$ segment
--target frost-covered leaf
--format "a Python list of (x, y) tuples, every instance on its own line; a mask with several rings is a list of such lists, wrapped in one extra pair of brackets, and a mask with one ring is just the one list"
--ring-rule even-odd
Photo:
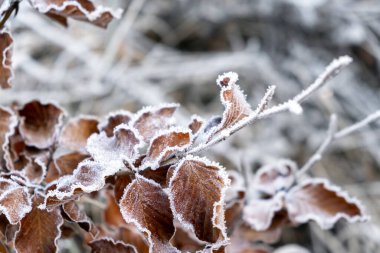
[(171, 244), (183, 252), (195, 252), (203, 249), (206, 245), (206, 243), (200, 241), (190, 232), (185, 230), (185, 229), (178, 225), (178, 227), (176, 224), (176, 230), (174, 235), (171, 240)]
[(133, 163), (137, 159), (139, 155), (138, 150), (141, 147), (142, 143), (140, 135), (138, 134), (136, 130), (124, 124), (117, 126), (114, 130), (114, 136), (108, 138), (105, 132), (101, 132), (100, 134), (93, 134), (88, 140), (87, 145), (87, 149), (94, 159), (94, 160), (107, 167), (111, 167), (114, 169), (120, 169), (125, 167), (124, 161), (128, 161), (129, 163)]
[(26, 155), (26, 159), (29, 161), (25, 167), (22, 171), (23, 175), (27, 178), (28, 178), (30, 182), (38, 184), (42, 182), (46, 175), (47, 171), (47, 165), (49, 158), (49, 153), (44, 151), (42, 151), (33, 155), (27, 156)]
[(43, 252), (57, 252), (57, 241), (61, 235), (60, 227), (63, 223), (63, 219), (60, 212), (59, 208), (55, 208), (49, 212), (46, 210), (42, 210), (37, 207), (43, 202), (43, 198), (37, 194), (33, 198), (33, 207), (32, 211), (23, 218), (20, 223), (20, 230), (16, 234), (15, 243), (15, 247), (18, 253)]
[(121, 241), (116, 241), (111, 238), (110, 238), (104, 237), (106, 238), (101, 238), (91, 241), (89, 244), (92, 250), (91, 252), (94, 253), (109, 253), (113, 252), (122, 253), (138, 253), (138, 252), (134, 246), (125, 243)]
[(191, 119), (191, 121), (189, 125), (189, 129), (191, 130), (193, 136), (195, 136), (199, 133), (201, 129), (204, 125), (205, 123), (203, 119), (196, 115), (193, 115)]
[(144, 234), (138, 230), (136, 226), (132, 224), (126, 224), (128, 225), (121, 226), (119, 225), (118, 235), (115, 237), (127, 244), (133, 245), (137, 250), (138, 253), (148, 253), (149, 251), (149, 244), (147, 240), (145, 238)]
[(83, 229), (87, 232), (89, 232), (91, 236), (95, 238), (98, 233), (99, 232), (97, 228), (90, 219), (84, 211), (80, 209), (78, 205), (73, 201), (72, 201), (65, 203), (62, 207), (63, 211), (66, 216), (68, 220), (76, 223)]
[(9, 157), (9, 141), (10, 137), (14, 132), (17, 125), (17, 118), (11, 110), (7, 108), (3, 107), (0, 106), (0, 168), (3, 167), (9, 167), (6, 164), (5, 156), (8, 156), (7, 160), (11, 159)]
[(285, 193), (281, 192), (277, 194), (272, 198), (264, 199), (250, 199), (248, 203), (244, 208), (243, 213), (243, 220), (253, 229), (258, 231), (262, 231), (268, 229), (272, 222), (272, 220), (277, 212), (284, 208), (284, 194)]
[(144, 177), (152, 180), (158, 183), (164, 188), (166, 188), (168, 184), (168, 176), (170, 177), (168, 174), (170, 173), (171, 167), (173, 165), (165, 165), (167, 166), (162, 166), (154, 170), (153, 170), (149, 168), (142, 171), (139, 171), (140, 175), (144, 176)]
[(21, 135), (24, 139), (27, 145), (42, 149), (50, 147), (56, 140), (58, 136), (60, 127), (62, 123), (62, 119), (64, 115), (64, 111), (56, 105), (51, 103), (42, 103), (38, 100), (34, 100), (24, 105), (25, 106), (18, 111), (20, 119), (19, 131)]
[(0, 178), (0, 212), (3, 213), (11, 224), (15, 224), (19, 222), (25, 215), (31, 211), (32, 207), (31, 198), (28, 191), (27, 187), (21, 186), (9, 179), (4, 178)]
[(242, 120), (247, 117), (253, 112), (250, 106), (246, 100), (246, 97), (240, 88), (236, 83), (238, 79), (237, 73), (229, 72), (219, 76), (217, 80), (217, 84), (221, 87), (221, 91), (220, 98), (222, 103), (225, 108), (222, 119), (222, 122), (214, 129), (209, 138), (210, 139), (214, 136), (222, 131), (231, 127), (237, 124)]
[(293, 162), (289, 160), (281, 160), (275, 163), (267, 165), (259, 169), (255, 175), (254, 180), (252, 184), (254, 188), (258, 191), (269, 195), (273, 195), (277, 192), (281, 190), (286, 190), (290, 188), (295, 182), (296, 178), (297, 165)]
[(149, 142), (150, 139), (155, 136), (158, 131), (167, 129), (171, 126), (172, 122), (171, 123), (172, 116), (178, 107), (178, 104), (165, 104), (160, 106), (154, 107), (147, 107), (139, 111), (135, 116), (132, 122), (132, 126), (137, 129), (141, 136), (143, 136), (144, 141)]
[(46, 190), (47, 192), (44, 203), (39, 208), (46, 208), (50, 209), (56, 206), (58, 206), (71, 200), (74, 200), (84, 193), (89, 193), (100, 190), (104, 187), (106, 177), (114, 175), (118, 170), (113, 168), (106, 168), (102, 166), (98, 163), (93, 161), (85, 160), (78, 165), (78, 167), (74, 170), (72, 175), (68, 175), (61, 177), (56, 181), (51, 183)]
[(159, 167), (161, 162), (168, 158), (172, 155), (178, 152), (184, 151), (186, 148), (190, 146), (190, 131), (186, 130), (174, 128), (158, 133), (157, 136), (153, 137), (148, 149), (147, 154), (142, 163), (141, 169), (150, 168), (154, 170)]
[(108, 8), (101, 6), (96, 6), (89, 0), (30, 0), (31, 5), (40, 12), (45, 14), (51, 18), (64, 25), (67, 25), (67, 18), (71, 18), (76, 20), (88, 22), (100, 27), (106, 28), (111, 21), (115, 18), (120, 18), (122, 11), (118, 10), (114, 11)]
[(98, 133), (98, 127), (97, 129), (98, 121), (96, 118), (88, 116), (80, 116), (70, 120), (63, 128), (61, 134), (59, 138), (59, 145), (70, 150), (84, 150), (86, 146), (88, 138), (94, 133)]
[(177, 251), (168, 243), (175, 231), (173, 223), (173, 215), (171, 210), (168, 196), (163, 190), (160, 185), (151, 180), (145, 178), (137, 174), (136, 177), (132, 183), (128, 185), (120, 202), (120, 210), (126, 222), (131, 222), (137, 226), (141, 231), (147, 234), (150, 245), (150, 252), (161, 253)]
[(89, 156), (88, 155), (77, 152), (72, 152), (74, 153), (70, 153), (62, 155), (58, 157), (54, 158), (54, 163), (58, 171), (60, 176), (68, 175), (72, 174), (79, 164), (81, 162), (87, 158), (89, 158)]
[(11, 68), (12, 60), (11, 61), (12, 55), (13, 39), (10, 33), (4, 29), (0, 31), (0, 88), (3, 89), (10, 88), (11, 86), (11, 81), (13, 77), (13, 72)]
[(124, 193), (124, 189), (131, 183), (133, 179), (131, 175), (128, 173), (121, 173), (115, 177), (114, 192), (114, 196), (117, 202), (119, 202), (121, 198)]
[(108, 115), (105, 121), (100, 123), (99, 125), (99, 129), (100, 131), (104, 131), (108, 137), (112, 137), (113, 135), (114, 128), (122, 124), (128, 124), (132, 118), (132, 114), (128, 111), (121, 110), (119, 111), (113, 112)]
[(243, 213), (244, 203), (245, 193), (244, 191), (240, 191), (236, 198), (226, 203), (225, 218), (226, 222), (227, 234), (229, 237), (233, 232), (234, 230), (241, 222), (242, 217)]
[(357, 199), (352, 198), (344, 191), (338, 187), (333, 185), (329, 181), (322, 179), (313, 179), (311, 180), (307, 180), (293, 188), (291, 190), (286, 196), (286, 205), (290, 220), (295, 223), (305, 223), (309, 221), (314, 221), (324, 229), (329, 229), (341, 218), (346, 220), (351, 223), (367, 220), (362, 206)]
[(204, 158), (190, 156), (188, 156), (180, 161), (175, 170), (169, 184), (170, 198), (171, 207), (176, 217), (184, 227), (194, 232), (200, 240), (213, 243), (217, 242), (221, 238), (227, 238), (226, 234), (224, 220), (224, 194), (229, 182), (226, 172), (220, 165), (211, 162)]

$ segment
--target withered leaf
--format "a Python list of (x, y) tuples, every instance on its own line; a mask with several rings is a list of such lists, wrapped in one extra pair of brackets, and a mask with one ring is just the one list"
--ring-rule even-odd
[(88, 155), (80, 153), (81, 152), (74, 152), (72, 153), (64, 154), (58, 157), (54, 158), (54, 163), (58, 171), (60, 176), (68, 175), (72, 174), (74, 170), (78, 167), (79, 163), (89, 157)]
[(6, 160), (9, 160), (10, 158), (5, 159), (5, 156), (9, 156), (9, 139), (10, 137), (14, 132), (17, 125), (17, 118), (16, 116), (10, 109), (3, 107), (0, 106), (0, 167), (2, 167), (6, 168)]
[(150, 245), (150, 252), (161, 253), (176, 251), (169, 243), (170, 238), (172, 237), (175, 231), (173, 223), (173, 215), (171, 210), (168, 196), (163, 190), (160, 185), (151, 180), (145, 178), (137, 174), (136, 177), (132, 183), (128, 185), (120, 202), (120, 210), (126, 222), (131, 222), (137, 226), (141, 231), (147, 234)]
[(33, 207), (32, 211), (21, 220), (20, 225), (20, 230), (16, 234), (15, 243), (15, 247), (18, 253), (26, 253), (33, 252), (38, 253), (53, 252), (57, 252), (57, 241), (61, 235), (60, 228), (63, 223), (63, 219), (60, 212), (59, 208), (55, 208), (49, 212), (46, 210), (42, 210), (37, 207), (43, 202), (43, 198), (36, 193), (33, 198)]
[(170, 199), (171, 206), (174, 214), (184, 227), (195, 232), (196, 235), (200, 240), (213, 243), (217, 242), (221, 238), (227, 238), (224, 223), (224, 193), (229, 183), (228, 177), (224, 169), (220, 165), (211, 162), (204, 158), (188, 156), (179, 162), (169, 183)]
[(40, 12), (46, 14), (51, 18), (64, 25), (68, 25), (67, 24), (66, 18), (71, 18), (76, 20), (88, 22), (97, 26), (104, 28), (106, 28), (111, 21), (115, 18), (120, 18), (121, 14), (121, 10), (114, 11), (108, 8), (101, 6), (96, 7), (90, 0), (31, 0), (31, 5)]
[(41, 183), (46, 175), (47, 171), (47, 165), (49, 157), (49, 153), (47, 152), (42, 151), (30, 156), (25, 156), (28, 161), (28, 162), (24, 169), (23, 168), (22, 174), (32, 182), (37, 184)]
[(59, 129), (62, 123), (64, 112), (61, 108), (54, 104), (50, 103), (44, 104), (37, 100), (34, 100), (24, 105), (18, 112), (20, 119), (19, 131), (21, 135), (24, 139), (26, 144), (37, 148), (44, 149), (49, 147), (54, 144), (57, 138), (59, 133)]
[(193, 136), (197, 135), (202, 127), (205, 123), (203, 119), (196, 115), (193, 115), (191, 119), (191, 121), (189, 125), (189, 129), (190, 129), (193, 135)]
[(11, 35), (7, 30), (3, 29), (4, 30), (0, 30), (0, 84), (0, 88), (4, 89), (12, 87), (11, 86), (11, 81), (13, 77), (13, 72), (11, 68), (12, 60), (11, 61), (12, 55), (13, 39)]
[(145, 141), (148, 142), (154, 136), (155, 136), (158, 131), (168, 129), (171, 124), (171, 120), (172, 116), (178, 107), (178, 104), (165, 104), (157, 107), (147, 107), (139, 111), (132, 122), (133, 127), (136, 128)]
[(119, 173), (115, 178), (114, 192), (114, 196), (116, 201), (119, 202), (121, 198), (124, 193), (124, 189), (131, 183), (133, 178), (132, 177), (129, 173)]
[(205, 247), (205, 243), (198, 240), (195, 236), (191, 234), (180, 226), (176, 226), (176, 230), (174, 235), (171, 240), (171, 244), (183, 252), (195, 252), (201, 250)]
[(99, 134), (93, 134), (88, 140), (87, 145), (87, 149), (94, 159), (96, 161), (106, 167), (111, 167), (114, 169), (120, 169), (125, 167), (125, 161), (128, 161), (130, 165), (137, 159), (139, 155), (138, 150), (142, 144), (141, 138), (137, 131), (127, 125), (123, 124), (118, 126), (114, 130), (114, 136), (108, 138), (104, 131)]
[(127, 244), (133, 245), (136, 249), (138, 253), (148, 253), (149, 251), (149, 244), (147, 240), (145, 238), (144, 234), (138, 230), (136, 226), (132, 224), (127, 224), (124, 226), (119, 227), (119, 232), (117, 238)]
[(85, 149), (87, 143), (87, 139), (94, 133), (98, 133), (98, 127), (97, 129), (98, 121), (96, 118), (88, 116), (80, 116), (70, 120), (63, 128), (60, 136), (59, 141), (60, 147), (66, 148), (70, 150), (75, 150), (80, 151)]
[(99, 232), (97, 228), (90, 219), (84, 211), (80, 209), (78, 205), (77, 205), (74, 200), (69, 202), (65, 203), (62, 207), (64, 213), (68, 219), (70, 221), (75, 222), (83, 229), (87, 232), (89, 232), (92, 237), (95, 238)]
[(304, 223), (311, 220), (315, 222), (324, 229), (329, 229), (341, 218), (346, 220), (350, 223), (367, 220), (362, 207), (358, 200), (351, 198), (348, 194), (338, 187), (333, 185), (327, 180), (315, 178), (316, 179), (307, 180), (293, 188), (291, 190), (286, 196), (286, 205), (290, 220), (295, 223)]
[(106, 238), (103, 238), (97, 239), (89, 243), (89, 247), (90, 246), (92, 250), (91, 252), (94, 253), (109, 253), (113, 252), (122, 253), (138, 253), (135, 247), (131, 245), (125, 243), (121, 241), (116, 241), (111, 238), (104, 237)]
[(108, 137), (112, 137), (113, 135), (114, 128), (122, 124), (128, 124), (132, 118), (132, 114), (128, 111), (120, 110), (122, 111), (118, 111), (110, 113), (107, 117), (105, 121), (100, 123), (99, 126), (100, 131), (104, 131)]
[(221, 88), (220, 98), (222, 103), (225, 108), (222, 119), (222, 122), (212, 131), (210, 135), (209, 140), (214, 136), (222, 131), (231, 127), (237, 124), (245, 118), (249, 116), (252, 112), (250, 105), (249, 105), (243, 92), (240, 88), (236, 83), (238, 78), (236, 73), (230, 72), (222, 75), (217, 78), (217, 83)]
[(240, 191), (236, 199), (229, 201), (230, 202), (226, 204), (225, 218), (226, 222), (227, 234), (229, 236), (233, 233), (234, 229), (241, 223), (242, 219), (244, 204), (245, 191)]
[(168, 158), (172, 155), (178, 152), (184, 151), (186, 148), (190, 146), (190, 132), (186, 130), (176, 129), (171, 129), (164, 131), (160, 133), (152, 139), (148, 150), (147, 155), (144, 159), (140, 168), (141, 169), (151, 168), (152, 170), (156, 169), (160, 166), (160, 162), (161, 162)]
[(6, 217), (11, 224), (15, 224), (19, 222), (25, 215), (31, 211), (32, 207), (31, 198), (29, 193), (27, 187), (21, 186), (15, 182), (9, 179), (4, 178), (0, 178), (0, 210)]

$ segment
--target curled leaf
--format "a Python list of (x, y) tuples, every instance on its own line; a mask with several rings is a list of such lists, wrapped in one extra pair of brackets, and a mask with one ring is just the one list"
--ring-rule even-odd
[(50, 103), (44, 104), (37, 100), (34, 100), (26, 104), (25, 104), (23, 108), (19, 110), (19, 114), (20, 120), (19, 130), (21, 135), (24, 139), (26, 144), (37, 148), (44, 149), (49, 147), (54, 144), (59, 133), (59, 129), (62, 123), (64, 112), (61, 108), (54, 104)]
[[(10, 109), (3, 107), (0, 106), (0, 167), (9, 168), (6, 164), (6, 160), (9, 160), (9, 147), (10, 137), (13, 133), (14, 135), (15, 128), (17, 125), (17, 118), (16, 116)], [(4, 157), (8, 155), (8, 158)]]
[(103, 237), (104, 238), (97, 239), (90, 242), (89, 245), (93, 251), (90, 252), (95, 253), (108, 253), (112, 252), (125, 253), (138, 253), (135, 247), (131, 245), (125, 243), (121, 241), (116, 241), (111, 238)]
[(136, 179), (126, 187), (124, 194), (120, 201), (120, 209), (124, 219), (127, 222), (131, 222), (137, 226), (141, 231), (147, 234), (150, 245), (150, 252), (164, 253), (165, 252), (173, 252), (177, 251), (168, 243), (175, 231), (173, 223), (173, 215), (171, 210), (168, 196), (158, 184), (151, 180), (145, 178), (139, 175), (136, 175)]
[(360, 221), (364, 221), (368, 219), (365, 215), (362, 206), (357, 199), (351, 198), (348, 194), (338, 187), (333, 185), (326, 180), (320, 179), (314, 179), (310, 180), (306, 180), (290, 190), (286, 197), (286, 205), (290, 220), (295, 223), (304, 223), (311, 220), (315, 222), (324, 229), (329, 229), (341, 218), (346, 220), (351, 223)]
[(11, 81), (13, 77), (13, 72), (11, 68), (12, 61), (11, 60), (12, 55), (13, 39), (10, 33), (4, 29), (0, 31), (0, 88), (4, 89), (12, 87), (11, 86)]
[(218, 241), (218, 239), (227, 237), (224, 221), (224, 194), (229, 182), (226, 172), (220, 165), (211, 162), (204, 158), (188, 156), (177, 164), (169, 184), (170, 198), (171, 207), (175, 216), (185, 228), (195, 232), (197, 238), (203, 241), (214, 243)]
[(196, 115), (193, 115), (191, 119), (191, 121), (189, 125), (189, 129), (191, 130), (193, 136), (195, 136), (199, 133), (201, 128), (202, 128), (205, 123), (203, 119)]
[(118, 111), (110, 113), (107, 117), (105, 121), (100, 123), (99, 125), (99, 129), (100, 131), (104, 131), (108, 137), (112, 137), (113, 135), (114, 129), (118, 126), (122, 124), (128, 124), (132, 118), (132, 114), (128, 111), (120, 110), (122, 111)]
[(84, 211), (80, 209), (78, 205), (73, 201), (72, 201), (65, 203), (62, 207), (64, 213), (68, 219), (68, 220), (76, 223), (83, 229), (87, 232), (89, 232), (92, 237), (95, 238), (99, 232), (97, 228), (90, 219)]
[(33, 199), (33, 207), (32, 211), (21, 220), (20, 225), (20, 229), (16, 234), (15, 243), (15, 247), (18, 253), (41, 252), (57, 252), (57, 241), (61, 234), (60, 228), (63, 223), (63, 219), (61, 215), (60, 210), (56, 208), (50, 211), (44, 210), (39, 209), (38, 206), (43, 202), (43, 197), (36, 194)]

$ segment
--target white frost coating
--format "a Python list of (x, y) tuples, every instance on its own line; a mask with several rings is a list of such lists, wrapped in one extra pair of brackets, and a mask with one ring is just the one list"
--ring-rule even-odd
[(176, 109), (180, 107), (180, 104), (176, 103), (165, 103), (154, 106), (146, 106), (141, 109), (133, 115), (131, 122), (132, 127), (136, 122), (143, 114), (148, 113), (154, 113), (162, 109), (167, 108), (172, 108)]
[[(60, 178), (53, 182), (56, 184), (56, 189), (48, 191), (45, 197), (44, 203), (39, 206), (40, 209), (46, 209), (47, 200), (51, 197), (61, 200), (65, 198), (69, 198), (73, 196), (76, 189), (80, 189), (84, 192), (89, 193), (100, 190), (104, 187), (105, 183), (105, 178), (113, 175), (119, 171), (119, 168), (111, 167), (105, 167), (94, 161), (86, 160), (79, 163), (78, 167), (74, 170), (72, 175), (67, 175)], [(88, 181), (83, 184), (83, 179), (84, 175), (82, 171), (83, 166), (91, 169), (85, 173), (85, 179)], [(64, 188), (64, 191), (59, 190)], [(66, 189), (69, 188), (69, 190)]]
[(273, 198), (269, 199), (253, 199), (249, 201), (248, 205), (244, 207), (243, 212), (243, 220), (253, 229), (257, 231), (264, 231), (269, 228), (276, 213), (281, 210), (284, 206), (284, 200), (285, 192), (278, 192)]
[(101, 5), (95, 7), (95, 10), (91, 12), (85, 9), (79, 2), (71, 0), (66, 1), (61, 5), (60, 6), (55, 4), (48, 4), (43, 0), (30, 0), (32, 6), (42, 13), (47, 13), (52, 10), (54, 10), (58, 12), (60, 12), (64, 10), (68, 7), (70, 6), (74, 6), (78, 8), (86, 17), (91, 22), (95, 21), (99, 18), (100, 18), (103, 13), (109, 12), (114, 18), (118, 19), (122, 16), (123, 10), (119, 8), (119, 9), (114, 10), (110, 8), (105, 7)]
[[(213, 225), (219, 229), (226, 240), (228, 238), (227, 236), (225, 224), (224, 213), (223, 211), (223, 217), (219, 217), (223, 220), (222, 224), (215, 224), (215, 220), (217, 217), (217, 211), (216, 213), (217, 206), (224, 205), (224, 201), (225, 193), (230, 184), (230, 181), (226, 172), (225, 168), (218, 163), (213, 161), (211, 161), (204, 157), (192, 156), (193, 155), (188, 155), (180, 161), (177, 165), (170, 180), (168, 190), (169, 188), (168, 195), (170, 202), (170, 206), (174, 216), (180, 223), (184, 228), (194, 233), (196, 232), (193, 225), (183, 217), (183, 215), (179, 213), (175, 207), (174, 195), (171, 191), (173, 182), (176, 179), (177, 175), (183, 164), (185, 162), (190, 160), (203, 163), (206, 166), (210, 166), (219, 168), (218, 175), (222, 178), (225, 185), (222, 189), (221, 193), (221, 197), (219, 201), (213, 204), (213, 215), (212, 219)], [(201, 242), (205, 241), (200, 240)]]
[(137, 248), (133, 245), (132, 244), (128, 244), (120, 240), (116, 240), (110, 237), (106, 236), (105, 237), (101, 237), (93, 240), (93, 241), (89, 242), (91, 243), (102, 240), (107, 241), (109, 241), (113, 243), (114, 245), (119, 244), (120, 244), (126, 247), (130, 247), (133, 248), (134, 252), (137, 253), (138, 253), (138, 252)]
[(238, 80), (238, 74), (235, 72), (234, 72), (230, 71), (232, 72), (227, 72), (222, 74), (221, 76), (220, 74), (216, 80), (216, 84), (221, 87), (222, 87), (221, 83), (225, 78), (229, 78), (229, 80), (227, 86), (234, 85)]
[[(18, 121), (17, 117), (13, 111), (6, 107), (0, 106), (0, 110), (6, 111), (10, 116), (11, 114), (10, 119), (8, 125), (9, 127), (7, 132), (4, 137), (4, 142), (1, 148), (0, 155), (2, 151), (4, 152), (4, 156), (5, 164), (8, 169), (13, 169), (13, 165), (12, 160), (10, 156), (9, 145), (9, 139), (15, 132), (17, 124), (18, 126)], [(0, 158), (1, 160), (1, 156)]]
[[(191, 144), (191, 131), (188, 129), (180, 127), (173, 127), (166, 130), (160, 130), (152, 139), (149, 145), (149, 148), (147, 153), (147, 157), (143, 160), (142, 164), (139, 168), (139, 170), (143, 170), (147, 168), (152, 168), (150, 169), (154, 170), (160, 167), (160, 163), (167, 153), (171, 152), (175, 153), (185, 151)], [(181, 146), (170, 146), (167, 144), (157, 157), (150, 157), (149, 154), (152, 149), (152, 145), (155, 140), (160, 137), (172, 134), (173, 133), (188, 133), (189, 137), (189, 143), (185, 145)]]
[(298, 245), (294, 244), (288, 244), (290, 245), (283, 246), (279, 248), (272, 252), (274, 253), (311, 253), (310, 251)]
[[(0, 34), (7, 34), (9, 35), (11, 39), (11, 43), (8, 47), (3, 50), (2, 55), (3, 58), (2, 65), (4, 68), (9, 70), (10, 74), (10, 76), (8, 80), (7, 81), (10, 86), (14, 78), (14, 73), (11, 65), (7, 65), (7, 59), (8, 61), (10, 56), (11, 57), (12, 57), (13, 45), (13, 38), (10, 32), (5, 28), (4, 27), (1, 31), (0, 29)], [(7, 56), (8, 52), (10, 55), (8, 58)]]
[[(343, 191), (340, 187), (331, 184), (331, 182), (326, 179), (322, 178), (316, 178), (312, 179), (308, 179), (304, 181), (290, 190), (288, 194), (286, 195), (285, 204), (289, 214), (289, 218), (293, 220), (298, 223), (305, 223), (311, 220), (315, 221), (322, 229), (328, 229), (332, 228), (337, 221), (342, 218), (346, 220), (350, 223), (363, 222), (367, 221), (371, 218), (365, 214), (365, 209), (361, 202), (357, 199), (349, 196), (347, 192)], [(361, 214), (360, 215), (350, 216), (344, 213), (337, 213), (332, 217), (324, 216), (320, 216), (316, 213), (313, 213), (313, 209), (309, 210), (307, 214), (301, 215), (291, 215), (298, 211), (296, 207), (292, 204), (292, 200), (294, 201), (293, 194), (300, 190), (307, 185), (315, 185), (318, 184), (323, 184), (324, 188), (335, 193), (339, 197), (343, 198), (348, 203), (356, 205), (359, 209)]]
[(291, 101), (288, 101), (289, 111), (297, 115), (298, 115), (302, 114), (303, 110), (303, 109), (299, 103), (293, 100), (289, 100)]
[[(122, 124), (114, 128), (114, 136), (108, 138), (105, 132), (101, 132), (98, 134), (92, 134), (88, 139), (86, 148), (89, 153), (95, 160), (105, 167), (109, 167), (121, 169), (121, 168), (125, 167), (123, 160), (126, 160), (133, 163), (134, 160), (138, 158), (139, 154), (138, 150), (143, 146), (142, 138), (136, 129), (126, 124)], [(132, 138), (139, 140), (137, 144), (134, 143), (134, 139), (127, 143), (118, 144), (118, 137), (117, 133), (122, 130), (125, 130), (132, 134)]]
[(130, 118), (130, 121), (133, 117), (133, 114), (130, 112), (126, 110), (119, 110), (115, 111), (108, 113), (106, 117), (100, 122), (99, 122), (98, 126), (98, 130), (101, 131), (107, 126), (109, 122), (108, 122), (110, 118), (120, 115), (122, 116), (126, 116)]

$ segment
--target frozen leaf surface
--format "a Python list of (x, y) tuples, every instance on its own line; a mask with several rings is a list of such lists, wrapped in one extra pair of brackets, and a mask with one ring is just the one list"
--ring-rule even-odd
[(110, 238), (101, 238), (93, 241), (89, 243), (89, 247), (90, 246), (92, 250), (91, 252), (94, 253), (109, 253), (113, 252), (122, 253), (138, 253), (135, 247), (131, 245), (125, 243), (121, 241), (116, 241)]
[(64, 114), (63, 110), (55, 104), (49, 103), (44, 104), (36, 100), (34, 100), (24, 105), (19, 111), (20, 122), (19, 129), (21, 135), (24, 139), (27, 145), (42, 149), (50, 147), (57, 139)]
[(88, 232), (92, 235), (91, 236), (95, 238), (98, 233), (98, 229), (97, 228), (90, 219), (84, 211), (80, 209), (78, 205), (73, 201), (72, 201), (65, 203), (62, 207), (62, 208), (65, 214), (70, 221), (78, 223), (79, 226), (87, 232)]
[(72, 150), (84, 150), (86, 146), (88, 138), (94, 133), (98, 133), (98, 127), (97, 129), (98, 121), (96, 118), (88, 116), (82, 116), (75, 118), (71, 119), (64, 127), (62, 131), (60, 136), (59, 141), (60, 146)]
[(208, 242), (214, 243), (221, 237), (226, 237), (226, 233), (224, 223), (224, 194), (229, 182), (226, 172), (220, 165), (211, 162), (204, 158), (190, 156), (186, 156), (177, 166), (170, 181), (169, 187), (171, 207), (176, 217), (184, 227), (193, 231), (200, 240)]
[(173, 236), (175, 229), (173, 223), (173, 215), (171, 210), (168, 196), (163, 190), (160, 185), (151, 180), (145, 178), (141, 176), (137, 175), (133, 182), (128, 185), (120, 202), (120, 210), (126, 222), (131, 222), (137, 226), (141, 231), (147, 234), (150, 245), (150, 252), (164, 253), (165, 252), (177, 252), (169, 243), (170, 238)]
[(149, 140), (157, 134), (160, 130), (164, 130), (170, 127), (171, 121), (172, 116), (178, 107), (178, 104), (166, 104), (156, 107), (147, 107), (141, 110), (136, 114), (134, 119), (132, 123), (133, 127), (137, 129), (141, 136), (143, 136), (144, 141), (149, 142)]
[(50, 211), (44, 210), (39, 209), (38, 207), (43, 201), (43, 197), (36, 194), (33, 199), (33, 207), (32, 211), (21, 220), (20, 226), (20, 230), (16, 234), (15, 243), (15, 247), (18, 253), (26, 253), (33, 252), (38, 253), (53, 252), (57, 252), (57, 240), (61, 235), (60, 228), (63, 223), (63, 219), (61, 215), (60, 210), (56, 208)]
[(110, 22), (115, 18), (119, 18), (121, 14), (121, 10), (114, 11), (108, 8), (101, 6), (96, 6), (89, 0), (30, 0), (32, 6), (40, 12), (45, 14), (63, 25), (67, 25), (67, 18), (71, 18), (76, 20), (89, 22), (95, 25), (103, 28), (107, 27)]
[(12, 87), (11, 86), (11, 80), (13, 77), (13, 73), (11, 67), (12, 62), (11, 61), (12, 53), (13, 39), (10, 33), (7, 31), (3, 29), (4, 30), (0, 30), (0, 88), (4, 89)]
[(14, 129), (17, 125), (17, 118), (11, 110), (7, 108), (3, 107), (0, 106), (0, 166), (2, 166), (6, 167), (5, 164), (5, 155), (9, 155), (9, 149), (8, 144), (9, 146), (9, 140), (10, 136), (14, 133)]
[(106, 132), (106, 134), (109, 138), (113, 136), (113, 132), (116, 127), (122, 124), (128, 124), (132, 118), (132, 114), (128, 111), (120, 110), (122, 111), (118, 111), (110, 113), (107, 117), (105, 121), (100, 123), (98, 128), (102, 131)]
[(349, 197), (348, 194), (338, 187), (333, 185), (326, 180), (320, 179), (311, 179), (313, 180), (308, 180), (293, 188), (286, 197), (286, 205), (289, 215), (290, 220), (296, 223), (304, 223), (313, 220), (324, 229), (329, 229), (341, 218), (353, 223), (354, 222), (363, 221), (367, 220), (362, 207), (358, 200)]

